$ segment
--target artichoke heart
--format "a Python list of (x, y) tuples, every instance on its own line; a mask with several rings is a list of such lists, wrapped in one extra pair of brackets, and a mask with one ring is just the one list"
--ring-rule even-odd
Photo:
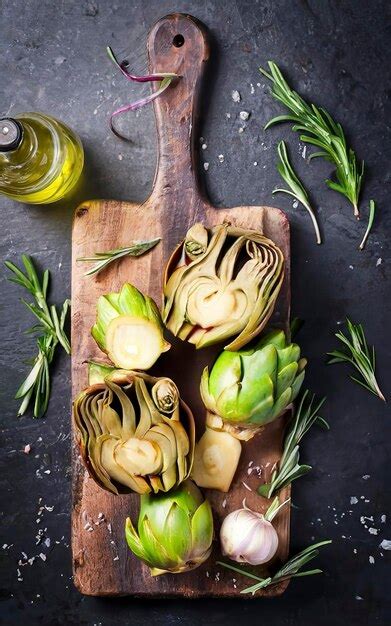
[(129, 370), (136, 369), (147, 370), (154, 364), (162, 352), (168, 351), (170, 344), (165, 341), (163, 334), (163, 326), (160, 313), (154, 301), (149, 297), (144, 295), (131, 284), (125, 283), (119, 293), (113, 292), (100, 297), (97, 306), (97, 320), (91, 331), (92, 335), (99, 346), (109, 357), (116, 367)]
[(168, 263), (164, 278), (164, 303), (163, 320), (167, 327), (175, 336), (194, 344), (199, 348), (233, 339), (225, 346), (225, 350), (236, 350), (244, 346), (262, 331), (273, 311), (284, 276), (284, 260), (282, 252), (272, 241), (256, 231), (242, 229), (225, 223), (208, 230), (198, 222), (188, 232), (184, 241), (173, 253)]
[(73, 413), (81, 455), (93, 479), (103, 488), (115, 494), (134, 492), (145, 494), (152, 492), (167, 491), (177, 486), (189, 476), (193, 462), (195, 434), (194, 419), (190, 410), (180, 397), (176, 385), (169, 378), (154, 378), (144, 373), (118, 370), (110, 373), (104, 380), (88, 387), (74, 400)]
[(213, 519), (210, 504), (203, 496), (198, 488), (190, 480), (186, 480), (176, 489), (168, 493), (155, 495), (141, 495), (140, 511), (136, 530), (129, 517), (125, 525), (125, 535), (128, 546), (135, 555), (150, 567), (151, 574), (154, 576), (166, 573), (180, 573), (192, 570), (199, 566), (209, 557), (212, 548), (213, 532)]
[[(210, 372), (207, 366), (202, 375), (200, 390), (204, 404), (210, 413), (208, 421), (209, 426), (224, 429), (225, 425), (230, 427), (226, 429), (233, 434), (231, 425), (242, 429), (257, 429), (279, 417), (295, 399), (298, 394), (304, 378), (306, 359), (300, 357), (300, 347), (294, 343), (288, 343), (284, 331), (277, 329), (273, 329), (260, 338), (254, 347), (237, 351), (224, 351), (217, 358)], [(216, 415), (220, 419), (212, 419)]]

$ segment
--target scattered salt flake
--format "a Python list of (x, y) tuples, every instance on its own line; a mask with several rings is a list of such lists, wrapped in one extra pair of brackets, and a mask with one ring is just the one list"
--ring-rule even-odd
[(48, 475), (52, 472), (50, 471), (52, 470), (48, 469), (43, 472)]
[(210, 571), (206, 571), (206, 576), (208, 579), (210, 575), (209, 572)]
[(253, 463), (254, 461), (251, 460), (248, 464), (249, 468)]
[(233, 101), (237, 103), (241, 101), (241, 96), (239, 91), (237, 90), (233, 90), (231, 94)]
[(7, 543), (4, 543), (2, 547), (3, 550), (7, 549), (8, 545)]
[(94, 109), (93, 114), (96, 115), (97, 115), (98, 110), (96, 109)]
[(357, 550), (355, 547), (353, 550), (354, 555), (355, 554), (357, 554)]
[(58, 66), (63, 64), (66, 60), (66, 58), (62, 56), (57, 56), (54, 62), (56, 66)]
[(299, 205), (299, 202), (296, 200), (294, 200), (292, 204), (292, 207), (296, 209)]
[(231, 114), (230, 113), (226, 113), (227, 120), (228, 119), (232, 118), (231, 117)]
[(370, 501), (370, 499), (364, 499), (365, 504), (366, 503), (369, 503)]
[(31, 450), (31, 446), (30, 444), (26, 444), (24, 447), (23, 451), (25, 454), (29, 454)]
[(255, 93), (254, 85), (251, 83), (250, 84), (250, 93), (253, 94)]
[(354, 266), (353, 265), (349, 265), (349, 269), (353, 270), (354, 268)]
[(54, 506), (49, 506), (45, 505), (44, 507), (46, 511), (51, 512), (54, 510)]
[(385, 550), (391, 550), (391, 540), (384, 539), (380, 544), (379, 548), (380, 547)]
[(112, 532), (112, 527), (111, 523), (108, 523), (107, 525), (107, 529), (110, 535)]
[(238, 131), (240, 134), (244, 132), (245, 128), (246, 127), (240, 127), (238, 130)]
[(241, 481), (243, 485), (248, 491), (252, 492), (252, 489), (243, 481)]
[(261, 87), (261, 83), (257, 82), (257, 87)]
[(203, 139), (205, 138), (201, 136), (199, 139), (199, 142), (202, 144), (205, 140)]
[(376, 266), (377, 268), (380, 264), (381, 266), (382, 260), (382, 259), (383, 258), (379, 257), (376, 262)]
[(219, 162), (222, 163), (224, 162), (224, 156), (223, 154), (219, 154), (218, 157)]
[(118, 555), (112, 559), (114, 560), (112, 561), (118, 561), (119, 560), (119, 556)]
[(302, 158), (305, 159), (306, 157), (306, 152), (307, 146), (304, 146), (302, 152)]
[(205, 162), (203, 165), (205, 171), (208, 171), (209, 167), (209, 162)]
[(225, 498), (222, 503), (222, 507), (225, 508), (227, 503), (227, 502), (226, 498)]
[(368, 480), (370, 477), (370, 475), (366, 474), (362, 476), (363, 480)]
[(250, 115), (251, 114), (247, 111), (241, 111), (239, 114), (240, 119), (244, 121), (247, 121), (249, 119)]
[(361, 596), (357, 595), (356, 594), (355, 599), (359, 601), (363, 600), (363, 598)]
[(94, 530), (95, 529), (91, 526), (90, 525), (87, 529), (88, 532), (93, 532)]
[(36, 557), (32, 556), (34, 557), (32, 557), (29, 559), (28, 560), (29, 565), (31, 566), (34, 562)]
[(254, 166), (257, 166), (258, 164), (258, 162), (256, 161), (254, 161)]
[(218, 571), (215, 576), (215, 581), (218, 582), (219, 582), (220, 578), (220, 574)]
[(121, 161), (123, 160), (123, 155), (122, 154), (118, 154), (118, 160)]
[(41, 560), (45, 562), (47, 558), (45, 554), (44, 553), (40, 553), (38, 556), (42, 559)]
[(50, 538), (46, 538), (44, 541), (45, 546), (49, 548), (51, 544), (51, 542)]
[(202, 150), (206, 150), (207, 148), (207, 144), (205, 143), (204, 142), (201, 146)]
[(26, 553), (23, 551), (21, 553), (23, 558), (26, 560), (28, 559), (26, 558), (28, 558)]
[(375, 535), (377, 535), (379, 533), (379, 529), (377, 529), (373, 527), (369, 527), (368, 530), (369, 533)]
[(370, 564), (374, 564), (375, 562), (375, 560), (373, 556), (371, 554), (369, 557), (369, 562)]
[(382, 514), (381, 517), (381, 521), (382, 523), (386, 523), (386, 519), (387, 519), (385, 514)]

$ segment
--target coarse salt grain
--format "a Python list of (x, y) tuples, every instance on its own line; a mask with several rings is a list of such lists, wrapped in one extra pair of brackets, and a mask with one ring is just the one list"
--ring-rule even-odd
[(239, 114), (240, 119), (244, 121), (248, 120), (250, 116), (250, 113), (247, 111), (241, 111)]
[(209, 167), (209, 162), (205, 162), (203, 165), (205, 171), (208, 171)]
[(237, 103), (241, 101), (241, 96), (239, 91), (237, 90), (233, 90), (231, 94), (232, 100)]

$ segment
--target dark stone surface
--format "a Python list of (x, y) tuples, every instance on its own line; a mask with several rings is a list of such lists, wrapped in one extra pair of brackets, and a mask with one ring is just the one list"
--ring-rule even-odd
[[(53, 272), (53, 298), (57, 303), (70, 293), (70, 241), (72, 210), (83, 198), (102, 197), (143, 201), (151, 188), (155, 163), (155, 135), (152, 108), (129, 116), (123, 123), (135, 143), (121, 143), (108, 131), (108, 113), (140, 92), (140, 86), (130, 86), (115, 70), (104, 52), (109, 43), (139, 71), (144, 70), (143, 49), (147, 30), (158, 17), (175, 10), (193, 13), (210, 28), (214, 41), (212, 66), (200, 132), (208, 146), (201, 157), (211, 164), (207, 173), (201, 168), (212, 201), (219, 206), (274, 203), (287, 210), (292, 224), (293, 277), (293, 313), (307, 320), (299, 338), (310, 361), (307, 383), (315, 392), (329, 396), (324, 413), (332, 425), (328, 434), (314, 430), (303, 445), (302, 458), (314, 466), (312, 473), (295, 484), (292, 529), (292, 552), (316, 539), (333, 538), (333, 544), (321, 554), (317, 564), (325, 570), (325, 575), (292, 582), (284, 597), (270, 601), (139, 602), (131, 599), (109, 600), (81, 597), (72, 585), (69, 543), (70, 482), (70, 373), (69, 360), (61, 356), (56, 363), (51, 404), (46, 420), (16, 419), (17, 402), (12, 399), (17, 383), (27, 371), (23, 361), (33, 353), (33, 341), (22, 333), (31, 323), (30, 315), (19, 302), (20, 290), (7, 282), (3, 271), (1, 279), (1, 396), (2, 418), (1, 467), (2, 519), (1, 550), (2, 624), (230, 624), (242, 621), (275, 625), (328, 626), (389, 624), (391, 620), (390, 593), (390, 552), (380, 552), (381, 539), (391, 539), (389, 460), (391, 425), (389, 407), (349, 381), (346, 366), (325, 367), (325, 353), (336, 345), (333, 333), (346, 314), (362, 322), (377, 349), (379, 378), (387, 396), (391, 396), (386, 366), (390, 356), (387, 320), (390, 293), (388, 235), (390, 227), (390, 3), (378, 0), (201, 1), (197, 2), (72, 0), (1, 0), (0, 5), (1, 115), (40, 109), (64, 120), (79, 132), (86, 150), (85, 182), (73, 197), (50, 207), (27, 207), (1, 198), (2, 238), (1, 258), (16, 260), (26, 251)], [(376, 224), (365, 252), (356, 250), (367, 221), (355, 222), (349, 204), (322, 183), (332, 168), (321, 161), (305, 164), (297, 137), (286, 126), (263, 132), (262, 125), (281, 109), (272, 99), (256, 68), (271, 58), (278, 62), (301, 93), (326, 107), (344, 126), (359, 156), (368, 164), (362, 206), (364, 218), (370, 196), (379, 203)], [(317, 206), (325, 243), (316, 247), (309, 217), (301, 208), (294, 209), (288, 197), (271, 198), (271, 191), (278, 183), (275, 146), (280, 137), (288, 141), (294, 161)], [(252, 112), (243, 134), (239, 134), (239, 110)], [(29, 557), (43, 553), (30, 566), (17, 567), (23, 551)], [(42, 528), (51, 545), (36, 545), (35, 535)], [(231, 91), (238, 88), (243, 99), (238, 106), (231, 98)], [(33, 448), (28, 456), (21, 451), (28, 442)], [(379, 529), (379, 535), (370, 534), (367, 526)], [(42, 505), (55, 508), (37, 513)], [(362, 523), (360, 515), (374, 518)], [(350, 505), (352, 495), (359, 503)]]

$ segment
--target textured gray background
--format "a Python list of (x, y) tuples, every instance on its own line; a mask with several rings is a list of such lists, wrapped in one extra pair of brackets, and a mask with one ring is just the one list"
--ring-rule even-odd
[[(1, 554), (2, 624), (162, 624), (233, 624), (239, 619), (276, 625), (324, 626), (390, 624), (390, 552), (380, 552), (379, 541), (391, 538), (389, 463), (391, 424), (389, 408), (348, 380), (346, 366), (325, 367), (325, 353), (336, 346), (333, 333), (346, 314), (365, 324), (369, 340), (377, 346), (379, 379), (387, 396), (391, 396), (387, 366), (390, 355), (386, 315), (390, 297), (388, 235), (390, 227), (390, 2), (375, 0), (276, 0), (224, 2), (63, 0), (0, 0), (0, 115), (38, 109), (59, 117), (79, 132), (86, 150), (85, 180), (73, 197), (50, 207), (27, 207), (1, 198), (1, 258), (17, 260), (24, 251), (53, 272), (53, 298), (57, 303), (70, 293), (70, 243), (72, 210), (83, 198), (102, 197), (143, 201), (151, 189), (155, 164), (155, 133), (152, 108), (131, 115), (122, 123), (134, 144), (121, 143), (108, 129), (108, 112), (140, 94), (140, 86), (132, 86), (116, 72), (104, 51), (109, 43), (139, 71), (144, 70), (143, 47), (148, 28), (162, 15), (177, 10), (190, 12), (210, 27), (213, 43), (213, 59), (200, 133), (209, 147), (200, 156), (211, 165), (207, 173), (199, 166), (212, 201), (219, 206), (272, 203), (288, 211), (292, 226), (293, 278), (293, 313), (307, 320), (299, 338), (310, 361), (307, 380), (311, 389), (329, 397), (324, 413), (333, 427), (328, 434), (314, 431), (303, 445), (303, 459), (315, 466), (312, 474), (295, 484), (291, 550), (299, 550), (314, 539), (333, 538), (333, 544), (318, 558), (325, 575), (293, 582), (284, 597), (270, 601), (143, 602), (125, 599), (115, 601), (81, 597), (72, 585), (69, 540), (70, 482), (70, 361), (61, 355), (56, 364), (50, 410), (45, 420), (16, 419), (17, 402), (11, 398), (26, 369), (22, 362), (33, 354), (33, 341), (22, 333), (32, 320), (18, 300), (22, 294), (1, 275), (1, 477), (2, 509), (0, 550)], [(322, 181), (332, 169), (320, 160), (306, 165), (298, 139), (286, 126), (263, 132), (263, 124), (282, 109), (272, 100), (257, 67), (270, 59), (277, 61), (301, 93), (326, 106), (344, 126), (359, 156), (368, 164), (362, 204), (364, 217), (370, 196), (379, 203), (376, 223), (365, 253), (356, 250), (366, 224), (354, 221), (350, 206), (339, 195), (327, 190)], [(317, 248), (309, 218), (302, 208), (294, 209), (288, 197), (270, 197), (277, 183), (275, 144), (281, 138), (288, 140), (296, 167), (311, 191), (326, 243)], [(239, 134), (239, 110), (252, 112), (243, 134)], [(24, 551), (29, 558), (44, 553), (31, 564), (16, 569)], [(379, 529), (379, 535), (370, 534), (359, 517), (374, 516), (366, 525)], [(239, 89), (243, 101), (237, 106), (230, 97), (232, 89)], [(39, 527), (51, 541), (35, 546)], [(33, 448), (28, 456), (21, 451), (28, 442)], [(352, 495), (359, 503), (350, 505)]]

